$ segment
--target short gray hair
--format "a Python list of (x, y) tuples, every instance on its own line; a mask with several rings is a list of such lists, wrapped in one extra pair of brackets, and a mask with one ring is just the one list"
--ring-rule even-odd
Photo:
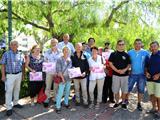
[(10, 45), (14, 43), (16, 43), (18, 46), (18, 41), (14, 40), (13, 39), (10, 43)]

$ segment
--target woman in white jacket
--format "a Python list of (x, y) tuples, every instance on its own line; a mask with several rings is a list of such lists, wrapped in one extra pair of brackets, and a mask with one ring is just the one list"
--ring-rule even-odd
[(89, 107), (89, 108), (93, 108), (94, 106), (94, 90), (97, 83), (97, 90), (98, 96), (97, 94), (97, 99), (95, 107), (95, 109), (99, 109), (100, 105), (100, 104), (102, 101), (102, 93), (103, 89), (104, 81), (106, 75), (104, 70), (105, 68), (105, 60), (99, 55), (98, 54), (98, 48), (96, 47), (92, 47), (91, 49), (92, 53), (92, 57), (91, 58), (90, 57), (88, 61), (89, 63), (90, 72), (89, 81), (90, 79), (89, 86), (89, 92), (91, 103)]

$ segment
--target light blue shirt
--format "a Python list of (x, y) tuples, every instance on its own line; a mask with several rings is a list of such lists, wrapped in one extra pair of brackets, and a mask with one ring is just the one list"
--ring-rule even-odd
[(149, 58), (149, 52), (143, 49), (142, 49), (138, 51), (137, 51), (133, 49), (128, 52), (128, 53), (130, 57), (131, 61), (131, 74), (144, 74), (146, 60), (148, 56)]
[(91, 54), (86, 51), (83, 52), (83, 53), (87, 58), (88, 60), (91, 56)]
[(60, 50), (55, 51), (57, 52), (52, 52), (52, 50), (51, 49), (47, 50), (44, 54), (44, 57), (45, 61), (50, 62), (57, 62), (57, 61), (62, 55), (62, 54)]
[(66, 45), (70, 50), (72, 56), (75, 51), (73, 44), (69, 42), (66, 44), (65, 45), (64, 41), (58, 43), (58, 47), (61, 51)]
[(92, 56), (92, 52), (90, 47), (87, 47), (86, 52), (87, 52), (91, 55), (89, 56)]

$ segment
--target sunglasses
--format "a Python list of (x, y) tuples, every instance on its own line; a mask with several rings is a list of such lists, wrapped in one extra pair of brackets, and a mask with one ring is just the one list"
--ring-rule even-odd
[(119, 46), (123, 46), (125, 44), (118, 44)]

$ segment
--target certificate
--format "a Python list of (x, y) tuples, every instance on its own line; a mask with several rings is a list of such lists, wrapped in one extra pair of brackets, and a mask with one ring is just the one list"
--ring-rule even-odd
[(43, 80), (42, 73), (43, 72), (31, 72), (29, 73), (30, 81), (42, 81)]
[(80, 77), (82, 75), (81, 72), (80, 67), (78, 67), (74, 68), (68, 69), (70, 79), (71, 78)]
[(54, 62), (44, 62), (43, 65), (43, 69), (42, 67), (43, 72), (50, 72), (55, 73), (56, 71), (56, 63)]
[(102, 52), (102, 57), (106, 60), (108, 60), (110, 56), (111, 52)]

